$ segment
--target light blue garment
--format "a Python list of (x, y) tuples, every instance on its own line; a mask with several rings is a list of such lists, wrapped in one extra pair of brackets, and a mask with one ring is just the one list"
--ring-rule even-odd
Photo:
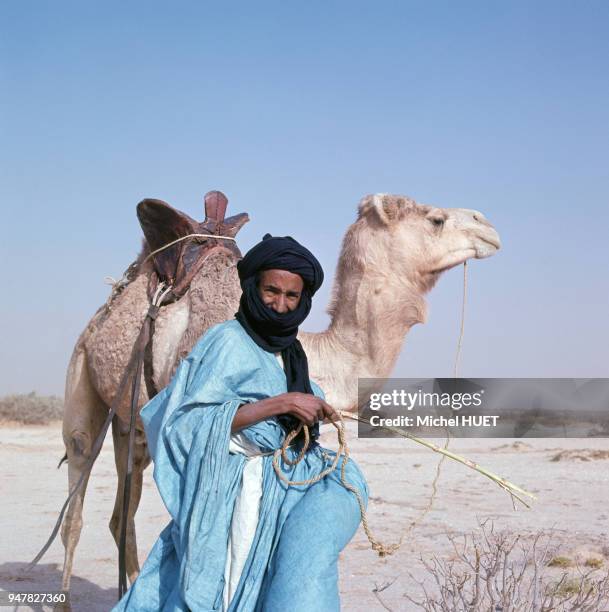
[[(232, 421), (239, 405), (286, 393), (286, 375), (274, 355), (259, 348), (235, 319), (209, 329), (177, 370), (172, 382), (143, 408), (141, 413), (154, 466), (154, 478), (172, 520), (161, 533), (144, 564), (138, 578), (113, 611), (222, 611), (225, 563), (233, 507), (240, 490), (245, 456), (228, 452)], [(238, 585), (228, 612), (332, 612), (339, 609), (337, 565), (338, 555), (356, 531), (361, 515), (355, 497), (340, 484), (340, 461), (337, 470), (312, 486), (286, 486), (274, 472), (271, 455), (263, 458), (263, 488), (257, 529)], [(285, 434), (274, 417), (241, 430), (246, 437), (265, 451), (280, 448)], [(281, 465), (290, 480), (307, 480), (329, 465), (318, 446), (294, 467)], [(346, 480), (359, 488), (367, 504), (368, 488), (359, 468), (351, 459), (346, 466)], [(322, 390), (311, 381), (315, 394), (323, 398)], [(335, 453), (325, 450), (331, 459)], [(295, 451), (287, 450), (292, 459)]]

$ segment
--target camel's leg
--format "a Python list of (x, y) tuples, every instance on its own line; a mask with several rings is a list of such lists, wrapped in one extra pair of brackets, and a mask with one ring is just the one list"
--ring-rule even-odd
[[(136, 428), (135, 442), (133, 450), (133, 467), (128, 515), (127, 522), (125, 560), (127, 575), (131, 584), (137, 577), (140, 570), (138, 559), (135, 525), (134, 518), (141, 498), (143, 477), (143, 472), (150, 462), (150, 458), (144, 433)], [(120, 523), (122, 514), (124, 486), (126, 473), (128, 446), (129, 437), (127, 433), (121, 433), (118, 418), (115, 417), (112, 424), (112, 429), (118, 480), (117, 491), (114, 509), (109, 526), (116, 543), (119, 547), (120, 537)]]
[[(89, 459), (93, 443), (101, 429), (109, 409), (101, 400), (92, 385), (89, 378), (84, 350), (77, 347), (72, 357), (67, 374), (63, 426), (63, 437), (68, 459), (69, 491), (73, 488), (80, 478)], [(88, 480), (88, 474), (79, 489), (71, 500), (62, 526), (61, 535), (65, 550), (64, 565), (62, 579), (62, 590), (69, 591), (75, 549), (78, 543), (82, 527), (82, 508)]]

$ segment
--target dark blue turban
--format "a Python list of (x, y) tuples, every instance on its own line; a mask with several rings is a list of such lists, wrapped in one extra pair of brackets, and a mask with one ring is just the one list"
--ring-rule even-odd
[(277, 269), (286, 270), (301, 276), (311, 298), (322, 284), (324, 276), (321, 266), (313, 254), (307, 249), (290, 236), (282, 237), (273, 237), (267, 233), (259, 243), (250, 249), (237, 265), (242, 288), (247, 279), (255, 276), (258, 272), (271, 269)]
[[(309, 314), (311, 307), (311, 299), (323, 282), (323, 271), (318, 261), (311, 252), (291, 237), (276, 237), (266, 234), (262, 241), (249, 250), (237, 265), (242, 291), (239, 310), (235, 316), (253, 340), (264, 350), (274, 353), (281, 352), (289, 392), (296, 391), (307, 393), (313, 393), (310, 385), (306, 353), (297, 339), (298, 327)], [(258, 284), (259, 272), (272, 269), (281, 269), (297, 274), (303, 279), (303, 289), (298, 306), (292, 311), (278, 313), (266, 306), (259, 295)], [(288, 414), (277, 417), (279, 421), (287, 431), (294, 429), (300, 421)], [(318, 437), (319, 429), (317, 424), (311, 433), (314, 440)]]

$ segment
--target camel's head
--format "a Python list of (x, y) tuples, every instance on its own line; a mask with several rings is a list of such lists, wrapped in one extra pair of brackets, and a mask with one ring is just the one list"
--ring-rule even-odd
[(483, 214), (475, 210), (452, 208), (441, 208), (420, 204), (405, 196), (397, 195), (377, 194), (364, 197), (359, 206), (359, 216), (369, 224), (375, 237), (370, 239), (383, 241), (380, 245), (369, 244), (371, 251), (378, 250), (379, 259), (386, 255), (391, 269), (404, 270), (409, 279), (424, 289), (431, 288), (441, 273), (472, 258), (480, 259), (492, 256), (500, 247), (499, 235)]

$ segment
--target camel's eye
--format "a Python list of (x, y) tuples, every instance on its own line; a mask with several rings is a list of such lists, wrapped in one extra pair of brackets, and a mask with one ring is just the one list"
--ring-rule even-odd
[(429, 217), (429, 219), (434, 226), (434, 227), (439, 228), (443, 226), (445, 221), (443, 217), (439, 217), (435, 216), (433, 217)]

